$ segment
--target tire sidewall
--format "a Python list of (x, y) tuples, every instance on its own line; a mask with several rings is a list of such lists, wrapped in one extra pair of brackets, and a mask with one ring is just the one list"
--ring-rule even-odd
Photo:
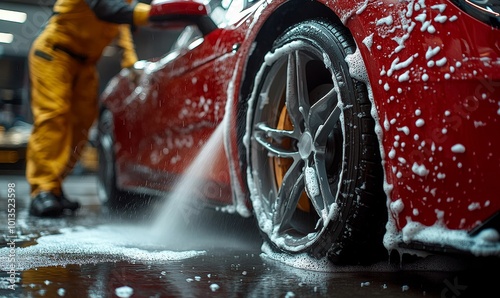
[[(117, 195), (116, 186), (115, 156), (113, 150), (114, 141), (113, 130), (113, 120), (111, 112), (105, 109), (101, 111), (98, 127), (98, 156), (99, 160), (98, 181), (98, 193), (101, 203), (108, 206), (113, 205), (113, 198)], [(106, 142), (110, 142), (112, 144), (103, 144)]]

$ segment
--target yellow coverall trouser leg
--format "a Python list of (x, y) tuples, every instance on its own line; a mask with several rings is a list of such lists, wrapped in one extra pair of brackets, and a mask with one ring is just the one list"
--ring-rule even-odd
[[(66, 175), (70, 173), (80, 156), (81, 151), (87, 141), (89, 129), (96, 118), (97, 110), (98, 77), (95, 64), (84, 64), (73, 58), (64, 52), (54, 50), (42, 41), (35, 41), (29, 56), (31, 88), (31, 103), (34, 122), (33, 131), (28, 144), (26, 176), (31, 188), (32, 197), (41, 191), (48, 191), (60, 196), (62, 189), (62, 182)], [(37, 55), (36, 50), (43, 51), (43, 55)]]

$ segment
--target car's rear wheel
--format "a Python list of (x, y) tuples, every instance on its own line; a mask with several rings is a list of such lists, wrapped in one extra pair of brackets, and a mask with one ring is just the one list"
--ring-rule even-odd
[(382, 244), (384, 226), (387, 220), (386, 202), (383, 190), (383, 175), (378, 142), (374, 128), (375, 122), (371, 115), (371, 106), (365, 84), (352, 78), (346, 60), (347, 55), (355, 53), (355, 43), (343, 27), (326, 23), (320, 20), (311, 20), (293, 26), (277, 39), (272, 50), (265, 58), (254, 85), (247, 115), (247, 150), (248, 182), (255, 215), (265, 239), (274, 249), (294, 254), (306, 252), (316, 257), (328, 256), (334, 263), (364, 263), (372, 261), (385, 251)]
[(99, 166), (98, 171), (98, 178), (97, 189), (98, 197), (102, 204), (114, 210), (123, 207), (121, 202), (124, 198), (124, 194), (118, 190), (116, 183), (115, 157), (114, 148), (114, 132), (113, 115), (109, 110), (105, 109), (100, 113), (100, 117), (98, 123), (98, 142), (97, 142)]

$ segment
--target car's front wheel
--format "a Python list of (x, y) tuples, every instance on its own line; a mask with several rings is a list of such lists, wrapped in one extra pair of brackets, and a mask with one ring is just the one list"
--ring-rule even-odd
[(382, 238), (387, 217), (385, 196), (383, 190), (383, 175), (378, 142), (374, 128), (375, 122), (371, 115), (371, 105), (365, 84), (351, 77), (346, 57), (354, 52), (356, 48), (354, 41), (343, 27), (327, 23), (321, 20), (310, 20), (293, 26), (275, 41), (273, 48), (265, 57), (255, 82), (247, 113), (247, 178), (255, 215), (265, 239), (274, 249), (294, 254), (305, 252), (316, 257), (328, 256), (334, 263), (363, 263), (372, 261), (383, 252)]

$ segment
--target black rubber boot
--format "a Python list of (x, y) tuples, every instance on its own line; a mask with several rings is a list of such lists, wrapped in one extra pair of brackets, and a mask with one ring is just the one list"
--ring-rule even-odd
[(30, 215), (41, 217), (58, 217), (62, 215), (63, 211), (63, 206), (58, 198), (53, 194), (49, 192), (41, 192), (33, 198), (32, 197), (29, 213), (30, 211)]
[(61, 193), (61, 196), (58, 197), (59, 201), (61, 204), (63, 208), (63, 209), (72, 211), (73, 212), (80, 208), (80, 203), (75, 201), (71, 201), (63, 194), (65, 193)]

